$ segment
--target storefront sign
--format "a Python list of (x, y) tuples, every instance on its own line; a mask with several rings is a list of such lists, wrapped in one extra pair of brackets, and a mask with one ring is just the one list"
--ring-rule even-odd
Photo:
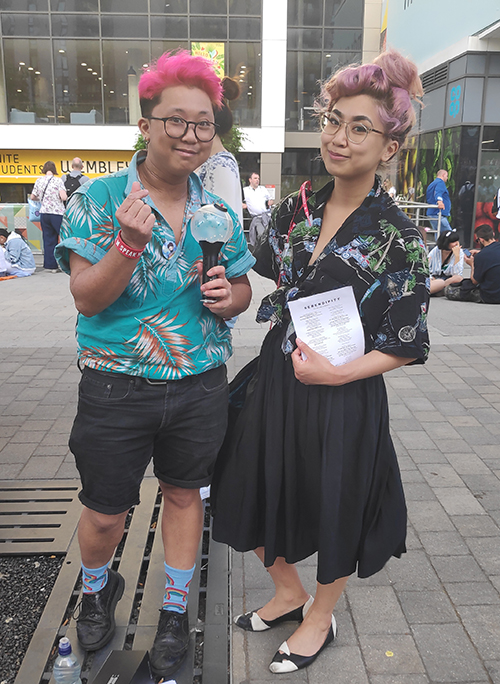
[(60, 175), (70, 172), (72, 158), (79, 157), (83, 160), (83, 174), (91, 178), (107, 175), (128, 167), (130, 161), (134, 153), (134, 150), (120, 151), (95, 151), (61, 150), (12, 150), (6, 151), (0, 150), (0, 183), (34, 183), (41, 174), (44, 163), (49, 160), (54, 162)]

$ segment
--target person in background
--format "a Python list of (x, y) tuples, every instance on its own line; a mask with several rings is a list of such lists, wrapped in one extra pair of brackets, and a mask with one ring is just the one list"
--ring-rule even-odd
[[(79, 643), (88, 651), (97, 651), (113, 637), (115, 608), (124, 591), (124, 578), (109, 566), (123, 532), (128, 510), (139, 503), (140, 484), (151, 460), (163, 495), (162, 532), (165, 568), (165, 586), (156, 635), (149, 653), (153, 675), (169, 679), (186, 658), (190, 636), (187, 602), (203, 525), (203, 509), (199, 490), (210, 483), (216, 457), (224, 436), (227, 420), (227, 375), (225, 363), (232, 353), (231, 333), (223, 321), (246, 310), (252, 296), (247, 274), (255, 261), (249, 252), (236, 214), (228, 207), (234, 232), (221, 250), (220, 262), (207, 273), (216, 278), (200, 286), (202, 249), (191, 233), (191, 218), (201, 206), (224, 201), (205, 190), (194, 171), (208, 159), (217, 129), (213, 114), (221, 106), (222, 86), (209, 60), (181, 51), (165, 54), (145, 69), (138, 84), (142, 117), (137, 122), (147, 146), (135, 154), (128, 168), (79, 187), (68, 206), (56, 255), (64, 271), (70, 274), (70, 286), (79, 314), (77, 324), (79, 360), (82, 371), (77, 414), (69, 440), (82, 481), (81, 500), (84, 506), (78, 529), (84, 588), (77, 628)], [(205, 292), (210, 301), (201, 301)]]
[(426, 192), (426, 203), (438, 206), (427, 209), (427, 216), (436, 231), (438, 227), (438, 219), (440, 209), (441, 215), (440, 232), (450, 231), (453, 230), (448, 220), (451, 212), (451, 202), (446, 184), (448, 177), (448, 172), (442, 169), (437, 172), (436, 177), (433, 182), (428, 185)]
[[(254, 550), (275, 584), (275, 594), (267, 604), (235, 617), (237, 626), (251, 632), (267, 630), (290, 620), (301, 623), (277, 651), (268, 668), (277, 675), (308, 667), (335, 638), (337, 630), (333, 611), (352, 572), (366, 578), (381, 570), (390, 558), (405, 553), (406, 509), (397, 456), (390, 436), (387, 395), (382, 374), (410, 363), (424, 363), (428, 354), (427, 313), (429, 304), (427, 253), (418, 229), (383, 190), (377, 170), (394, 157), (416, 120), (412, 101), (424, 94), (416, 65), (393, 50), (378, 56), (371, 64), (341, 69), (324, 84), (321, 114), (321, 156), (331, 179), (323, 188), (313, 193), (306, 185), (282, 201), (274, 211), (268, 229), (254, 251), (257, 273), (274, 281), (276, 289), (263, 300), (256, 320), (273, 323), (259, 354), (231, 383), (229, 430), (216, 463), (211, 499), (213, 510), (213, 539), (241, 551)], [(364, 355), (337, 367), (296, 337), (287, 302), (347, 287), (351, 288), (364, 332)], [(303, 586), (294, 563), (316, 554), (317, 570), (314, 600)], [(323, 681), (337, 681), (334, 672)]]
[(270, 207), (274, 203), (267, 188), (260, 185), (260, 178), (258, 173), (252, 172), (248, 179), (248, 185), (243, 188), (244, 198), (243, 208), (248, 210), (252, 218), (249, 230), (249, 244), (254, 248), (259, 238), (263, 234), (269, 223), (271, 214)]
[(205, 189), (224, 199), (238, 216), (241, 225), (243, 225), (242, 189), (237, 159), (223, 145), (221, 138), (230, 132), (233, 126), (233, 115), (228, 103), (238, 98), (240, 94), (239, 84), (233, 79), (225, 76), (222, 80), (223, 98), (222, 107), (215, 112), (215, 122), (218, 126), (217, 133), (212, 143), (211, 155), (207, 161), (196, 170)]
[[(35, 260), (30, 248), (22, 236), (15, 231), (9, 232), (5, 229), (0, 229), (0, 244), (5, 262), (5, 274), (20, 277), (32, 276), (35, 271)], [(0, 265), (0, 272), (2, 268)]]
[(79, 157), (75, 157), (71, 162), (72, 169), (68, 174), (64, 174), (61, 179), (65, 187), (67, 195), (67, 202), (71, 198), (72, 194), (82, 185), (91, 179), (87, 176), (83, 175), (83, 162)]
[(58, 178), (55, 163), (47, 160), (42, 169), (43, 176), (36, 181), (31, 196), (31, 200), (41, 201), (40, 220), (42, 230), (44, 254), (43, 267), (54, 273), (58, 272), (58, 268), (54, 253), (55, 248), (58, 243), (61, 224), (65, 209), (64, 203), (67, 199), (67, 194), (62, 180)]
[(446, 286), (445, 295), (449, 300), (470, 301), (479, 303), (500, 304), (500, 243), (495, 241), (493, 229), (488, 225), (484, 224), (477, 227), (475, 231), (476, 239), (480, 246), (480, 250), (471, 250), (471, 256), (465, 256), (465, 261), (471, 268), (470, 278), (461, 279), (458, 283), (453, 282)]
[(461, 282), (464, 266), (464, 253), (460, 245), (458, 232), (451, 230), (439, 235), (435, 246), (429, 253), (430, 292), (431, 296), (443, 291), (446, 285)]

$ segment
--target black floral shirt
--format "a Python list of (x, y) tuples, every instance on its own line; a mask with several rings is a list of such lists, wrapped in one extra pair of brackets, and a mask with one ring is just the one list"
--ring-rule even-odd
[(285, 354), (293, 352), (294, 332), (286, 302), (291, 300), (351, 285), (354, 291), (365, 335), (365, 353), (375, 350), (407, 358), (415, 358), (417, 363), (424, 363), (429, 351), (427, 320), (429, 301), (429, 275), (426, 249), (417, 228), (382, 189), (379, 176), (361, 206), (350, 215), (313, 264), (309, 262), (320, 232), (324, 208), (334, 188), (334, 179), (316, 193), (309, 191), (305, 193), (307, 212), (300, 191), (287, 197), (275, 208), (270, 225), (254, 252), (257, 262), (254, 268), (258, 273), (275, 281), (279, 287), (262, 301), (257, 316), (257, 322), (269, 321), (287, 326), (282, 347)]

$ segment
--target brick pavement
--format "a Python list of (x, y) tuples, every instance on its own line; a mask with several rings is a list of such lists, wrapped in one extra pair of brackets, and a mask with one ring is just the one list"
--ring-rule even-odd
[[(308, 670), (279, 678), (266, 668), (277, 647), (294, 629), (289, 624), (261, 634), (246, 634), (235, 628), (232, 633), (233, 684), (262, 684), (274, 679), (282, 683), (305, 682), (312, 684), (500, 684), (500, 307), (434, 300), (430, 312), (432, 355), (427, 365), (401, 369), (387, 375), (393, 432), (405, 484), (409, 513), (408, 553), (400, 560), (392, 559), (380, 573), (364, 581), (353, 577), (336, 610), (339, 638)], [(1, 282), (2, 304), (0, 311), (0, 479), (76, 478), (77, 474), (66, 444), (75, 408), (79, 373), (75, 366), (74, 311), (66, 275), (38, 272), (33, 278)], [(232, 587), (233, 614), (258, 607), (272, 595), (270, 580), (252, 553), (233, 553)], [(234, 335), (235, 353), (228, 366), (231, 374), (254, 356), (267, 329), (254, 323), (255, 309), (268, 284), (253, 274), (254, 297), (250, 311), (241, 316)], [(314, 591), (315, 571), (313, 558), (299, 564), (307, 589)]]

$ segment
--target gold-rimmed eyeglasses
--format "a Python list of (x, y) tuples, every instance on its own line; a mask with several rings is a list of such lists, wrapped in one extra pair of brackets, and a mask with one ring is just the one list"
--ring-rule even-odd
[(173, 139), (179, 139), (185, 136), (188, 130), (190, 124), (193, 126), (195, 136), (199, 142), (211, 142), (217, 134), (218, 124), (206, 120), (198, 121), (188, 121), (178, 116), (174, 116), (161, 118), (147, 115), (146, 119), (162, 121), (164, 126), (164, 130), (167, 136)]
[(320, 124), (322, 132), (333, 137), (337, 134), (341, 127), (345, 125), (347, 139), (354, 144), (360, 144), (365, 141), (369, 133), (375, 132), (382, 135), (386, 135), (384, 132), (371, 128), (364, 124), (358, 121), (347, 122), (343, 121), (333, 114), (322, 114), (320, 120)]

